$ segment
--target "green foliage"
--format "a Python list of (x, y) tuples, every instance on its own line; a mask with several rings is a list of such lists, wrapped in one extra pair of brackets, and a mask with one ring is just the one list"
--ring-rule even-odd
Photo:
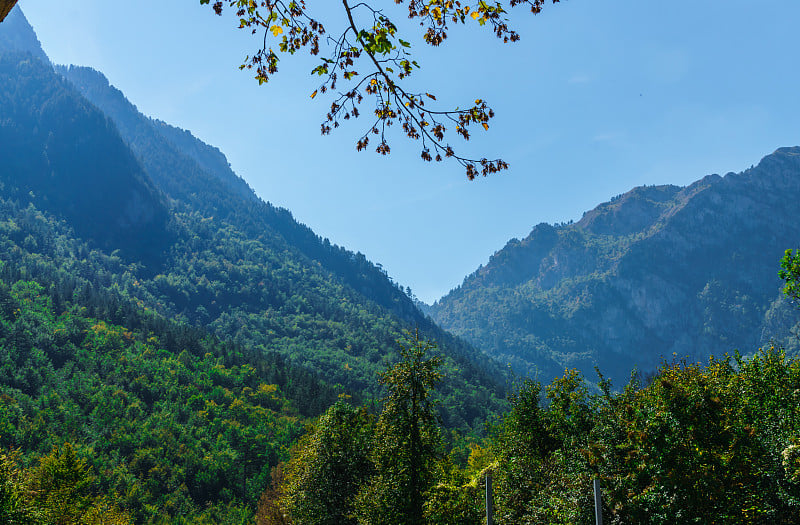
[(436, 474), (437, 480), (427, 493), (424, 505), (424, 523), (432, 525), (477, 525), (481, 520), (481, 487), (476, 479), (470, 480), (466, 472), (447, 461), (442, 461)]
[(343, 401), (339, 401), (328, 410), (297, 444), (287, 465), (287, 481), (285, 507), (295, 522), (312, 525), (334, 525), (355, 524), (353, 504), (355, 496), (363, 482), (371, 476), (373, 471), (370, 455), (373, 440), (374, 420), (364, 409), (355, 408)]
[[(10, 286), (0, 281), (0, 295), (3, 299), (0, 315), (0, 396), (5, 410), (0, 411), (0, 447), (21, 447), (27, 458), (43, 457), (30, 476), (37, 508), (48, 509), (57, 524), (58, 516), (83, 515), (100, 512), (94, 493), (99, 487), (116, 503), (129, 511), (138, 522), (156, 522), (170, 516), (188, 516), (221, 515), (241, 514), (249, 520), (257, 497), (269, 483), (269, 470), (288, 455), (288, 449), (302, 431), (304, 423), (277, 384), (267, 383), (260, 367), (238, 362), (211, 341), (195, 342), (179, 353), (166, 350), (159, 340), (171, 338), (170, 331), (139, 333), (82, 315), (82, 308), (67, 306), (66, 310), (56, 315), (52, 298), (40, 284), (21, 280)], [(17, 509), (15, 492), (6, 490), (3, 497), (5, 507)], [(79, 443), (81, 454), (66, 442)]]
[(34, 518), (40, 514), (33, 507), (26, 491), (26, 476), (19, 466), (19, 452), (0, 450), (0, 522), (12, 524), (26, 525), (35, 523)]
[(749, 359), (711, 360), (707, 366), (683, 363), (664, 366), (646, 388), (632, 381), (621, 393), (589, 394), (574, 371), (555, 381), (547, 390), (548, 403), (539, 403), (540, 387), (529, 382), (517, 394), (494, 443), (496, 457), (498, 523), (593, 523), (591, 480), (599, 477), (603, 488), (604, 518), (610, 523), (795, 523), (800, 512), (800, 486), (797, 482), (797, 437), (800, 433), (800, 415), (797, 398), (800, 387), (800, 361), (788, 358), (779, 350), (767, 349)]
[(379, 524), (416, 525), (424, 523), (423, 512), (425, 494), (433, 484), (436, 459), (442, 452), (442, 442), (430, 393), (442, 378), (439, 371), (440, 359), (429, 355), (435, 347), (427, 341), (420, 339), (418, 332), (413, 332), (401, 344), (401, 361), (382, 375), (382, 381), (386, 384), (388, 392), (384, 400), (383, 409), (376, 426), (373, 458), (376, 474), (360, 492), (356, 506), (360, 524)]
[(41, 458), (36, 466), (28, 469), (21, 468), (19, 451), (0, 452), (0, 522), (15, 525), (35, 524), (40, 525), (127, 525), (132, 523), (130, 516), (104, 496), (97, 496), (92, 492), (96, 487), (95, 478), (86, 460), (80, 457), (70, 443), (66, 443), (61, 447), (54, 447), (51, 453)]
[[(258, 523), (275, 525), (288, 523), (305, 524), (473, 524), (480, 519), (478, 478), (482, 478), (489, 456), (489, 450), (472, 444), (470, 457), (462, 469), (453, 458), (460, 455), (459, 446), (453, 446), (451, 457), (443, 455), (444, 445), (431, 397), (433, 389), (440, 380), (440, 360), (431, 354), (436, 348), (414, 331), (401, 344), (401, 360), (382, 375), (387, 387), (382, 410), (376, 425), (364, 409), (357, 409), (341, 401), (331, 407), (295, 446), (284, 473), (281, 467), (273, 471), (275, 484), (263, 494), (259, 506)], [(461, 438), (452, 437), (456, 445)]]
[(781, 269), (778, 276), (786, 282), (783, 293), (797, 301), (800, 301), (800, 250), (795, 250), (787, 249), (784, 256), (781, 260)]

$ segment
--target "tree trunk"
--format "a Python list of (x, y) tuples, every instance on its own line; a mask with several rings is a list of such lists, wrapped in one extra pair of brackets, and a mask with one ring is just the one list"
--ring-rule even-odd
[(17, 2), (17, 0), (0, 0), (0, 22), (2, 22)]

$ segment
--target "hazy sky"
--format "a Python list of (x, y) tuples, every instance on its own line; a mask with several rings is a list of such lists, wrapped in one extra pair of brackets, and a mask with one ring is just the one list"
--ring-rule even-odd
[[(315, 63), (306, 56), (284, 57), (276, 79), (261, 87), (237, 66), (258, 44), (232, 18), (218, 18), (197, 0), (76, 1), (20, 0), (21, 6), (54, 63), (86, 65), (100, 70), (144, 113), (188, 130), (225, 153), (233, 167), (265, 200), (286, 208), (318, 233), (383, 265), (392, 277), (430, 303), (448, 291), (513, 237), (524, 237), (536, 223), (575, 220), (597, 204), (640, 184), (686, 184), (707, 174), (743, 170), (778, 147), (800, 145), (800, 70), (798, 66), (800, 3), (796, 0), (700, 0), (688, 3), (639, 0), (565, 0), (533, 18), (525, 9), (512, 10), (513, 22), (523, 36), (517, 45), (503, 45), (485, 31), (454, 31), (443, 48), (427, 49), (417, 35), (410, 39), (424, 69), (415, 83), (453, 105), (467, 106), (475, 98), (487, 99), (498, 113), (488, 134), (479, 134), (461, 151), (507, 159), (512, 171), (469, 183), (457, 164), (425, 164), (419, 158), (419, 148), (400, 135), (394, 138), (390, 157), (355, 151), (355, 142), (368, 122), (361, 119), (322, 138), (318, 129), (331, 99), (308, 96), (317, 87), (309, 72)], [(338, 1), (306, 0), (312, 12), (325, 19), (330, 32), (342, 21)], [(390, 0), (377, 0), (391, 13), (401, 14)]]

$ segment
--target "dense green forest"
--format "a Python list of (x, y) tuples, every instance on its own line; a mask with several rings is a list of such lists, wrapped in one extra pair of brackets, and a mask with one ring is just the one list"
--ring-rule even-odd
[[(480, 432), (487, 415), (502, 409), (506, 374), (498, 364), (468, 344), (442, 330), (419, 311), (404, 290), (364, 256), (333, 245), (293, 219), (290, 213), (262, 201), (229, 169), (223, 155), (182, 131), (144, 117), (106, 82), (96, 89), (120, 105), (118, 120), (112, 122), (71, 83), (98, 82), (97, 72), (74, 68), (61, 71), (72, 80), (67, 81), (50, 66), (25, 53), (16, 51), (2, 53), (3, 104), (0, 108), (0, 133), (14, 139), (1, 147), (8, 162), (0, 166), (3, 195), (21, 211), (30, 204), (56, 221), (63, 219), (72, 231), (62, 234), (78, 243), (70, 250), (46, 242), (23, 245), (29, 231), (13, 242), (20, 248), (9, 252), (8, 261), (19, 267), (36, 258), (31, 275), (55, 271), (38, 262), (43, 256), (56, 268), (82, 266), (78, 275), (96, 289), (120, 296), (176, 322), (201, 327), (219, 337), (258, 352), (274, 352), (356, 395), (379, 396), (378, 372), (398, 358), (396, 340), (404, 330), (417, 328), (439, 344), (446, 368), (441, 413), (449, 426)], [(87, 145), (98, 143), (107, 154), (109, 166), (98, 166)], [(56, 280), (73, 281), (75, 272), (66, 269)], [(50, 141), (71, 155), (51, 155)], [(132, 220), (122, 221), (107, 217), (116, 211)], [(60, 133), (59, 123), (70, 123), (69, 133)], [(43, 163), (27, 161), (37, 153)], [(127, 214), (128, 207), (140, 213)]]
[[(256, 360), (239, 348), (143, 311), (128, 317), (133, 330), (88, 316), (89, 307), (76, 305), (4, 264), (0, 286), (0, 398), (5, 409), (0, 413), (0, 514), (19, 523), (66, 523), (64, 515), (78, 523), (377, 523), (481, 524), (485, 474), (493, 472), (497, 523), (593, 523), (591, 480), (602, 480), (605, 518), (611, 523), (795, 523), (800, 515), (800, 361), (770, 347), (746, 359), (737, 355), (701, 363), (669, 362), (644, 382), (634, 379), (617, 393), (603, 377), (595, 390), (574, 369), (545, 387), (528, 380), (516, 387), (509, 409), (479, 442), (448, 439), (430, 396), (440, 383), (441, 360), (432, 345), (414, 334), (398, 348), (402, 359), (381, 375), (387, 392), (378, 411), (358, 407), (358, 400), (343, 398), (302, 370), (288, 367), (278, 357)], [(797, 281), (795, 260), (788, 254), (784, 264), (791, 294)], [(308, 419), (321, 408), (302, 404), (311, 397), (330, 409), (317, 419)]]
[[(21, 12), (0, 28), (0, 524), (443, 524), (476, 525), (482, 522), (485, 475), (493, 474), (497, 524), (593, 523), (591, 481), (602, 481), (605, 519), (610, 523), (798, 523), (800, 511), (800, 361), (776, 345), (751, 345), (717, 359), (663, 361), (656, 372), (616, 379), (629, 365), (609, 363), (615, 382), (561, 365), (588, 363), (595, 349), (573, 323), (606, 319), (600, 298), (617, 276), (637, 277), (671, 264), (660, 255), (692, 245), (688, 237), (670, 245), (666, 219), (712, 239), (716, 223), (692, 222), (702, 203), (722, 216), (721, 202), (736, 200), (750, 178), (771, 167), (785, 186), (797, 173), (792, 167), (800, 151), (783, 151), (760, 170), (731, 177), (722, 195), (704, 191), (720, 184), (715, 178), (693, 189), (647, 188), (609, 204), (577, 227), (537, 227), (529, 239), (508, 246), (452, 296), (486, 314), (481, 330), (494, 323), (496, 354), (506, 356), (523, 340), (534, 360), (557, 379), (516, 381), (493, 359), (437, 326), (416, 307), (410, 294), (365, 256), (332, 244), (295, 220), (289, 212), (260, 200), (230, 168), (223, 154), (185, 131), (143, 116), (95, 70), (50, 66)], [(785, 233), (796, 224), (768, 197), (748, 200), (747, 213), (772, 214), (774, 235), (715, 259), (687, 250), (682, 265), (716, 268), (712, 281), (699, 278), (704, 340), (692, 349), (703, 356), (736, 339), (751, 321), (781, 316), (781, 326), (796, 326), (798, 313), (786, 306), (800, 298), (800, 255), (786, 251), (780, 275), (786, 282), (784, 303), (765, 313), (763, 301), (774, 300), (776, 258), (758, 242), (792, 244)], [(539, 269), (524, 264), (531, 252), (547, 261), (554, 246), (570, 278), (530, 281)], [(510, 286), (539, 287), (550, 282), (534, 306)], [(627, 327), (646, 344), (666, 341), (660, 332)], [(510, 323), (547, 328), (530, 340)], [(737, 216), (725, 228), (757, 239)], [(771, 278), (749, 277), (766, 263)], [(556, 360), (548, 344), (567, 350)], [(557, 319), (543, 304), (570, 315)], [(608, 232), (628, 220), (620, 236)], [(574, 302), (561, 299), (577, 290)]]
[(326, 405), (336, 400), (336, 392), (306, 372), (287, 366), (280, 357), (245, 355), (240, 348), (140, 312), (141, 319), (130, 319), (133, 330), (87, 316), (88, 307), (65, 302), (57, 309), (53, 298), (41, 284), (28, 280), (0, 281), (0, 398), (4, 407), (0, 414), (0, 444), (12, 458), (14, 450), (20, 450), (23, 465), (73, 446), (95, 478), (89, 492), (101, 492), (138, 522), (153, 522), (179, 516), (234, 511), (245, 514), (254, 503), (253, 496), (267, 487), (270, 469), (285, 457), (292, 442), (302, 433), (306, 418), (318, 408), (307, 403)]
[[(800, 361), (773, 347), (745, 359), (738, 355), (709, 361), (706, 365), (683, 362), (667, 363), (645, 384), (633, 379), (621, 392), (613, 392), (609, 382), (600, 377), (600, 393), (595, 393), (576, 370), (569, 371), (545, 387), (528, 380), (511, 396), (512, 407), (482, 444), (471, 444), (467, 460), (459, 449), (446, 455), (426, 417), (419, 416), (419, 429), (429, 445), (414, 456), (410, 425), (398, 414), (398, 400), (388, 397), (377, 423), (357, 409), (338, 403), (326, 413), (292, 451), (292, 459), (280, 471), (277, 483), (262, 497), (257, 524), (484, 524), (484, 485), (487, 473), (493, 475), (495, 520), (499, 524), (595, 524), (592, 480), (601, 480), (604, 523), (620, 524), (731, 523), (794, 524), (800, 517)], [(416, 512), (412, 505), (414, 492), (421, 495)], [(413, 481), (408, 473), (416, 467), (422, 474)], [(405, 417), (412, 415), (410, 401), (405, 400)]]
[[(377, 410), (375, 398), (384, 391), (377, 379), (382, 370), (400, 358), (396, 340), (405, 329), (415, 327), (440, 341), (446, 378), (437, 405), (448, 427), (481, 434), (486, 417), (503, 409), (504, 376), (498, 366), (421, 315), (403, 290), (362, 254), (354, 254), (316, 236), (287, 212), (259, 200), (228, 168), (224, 156), (184, 132), (145, 118), (147, 132), (158, 131), (151, 157), (130, 148), (114, 123), (45, 62), (24, 51), (0, 51), (0, 252), (3, 306), (0, 351), (2, 482), (2, 518), (22, 523), (245, 523), (253, 517), (259, 497), (270, 484), (272, 469), (284, 460), (309, 421), (342, 396)], [(451, 446), (461, 438), (450, 429), (445, 435)]]

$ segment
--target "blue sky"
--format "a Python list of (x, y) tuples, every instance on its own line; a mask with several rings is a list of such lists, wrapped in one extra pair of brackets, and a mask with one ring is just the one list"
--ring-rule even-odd
[[(800, 3), (795, 0), (704, 0), (688, 3), (635, 0), (565, 0), (533, 18), (525, 9), (512, 10), (513, 24), (523, 36), (518, 44), (504, 46), (485, 31), (454, 30), (443, 48), (427, 49), (417, 34), (407, 33), (423, 69), (415, 80), (417, 86), (463, 107), (478, 97), (489, 101), (497, 113), (489, 133), (478, 135), (461, 150), (477, 156), (501, 156), (511, 164), (511, 171), (469, 183), (458, 165), (422, 163), (417, 146), (399, 135), (392, 140), (393, 153), (387, 157), (355, 151), (355, 142), (367, 121), (351, 123), (323, 138), (318, 127), (331, 100), (308, 95), (317, 87), (309, 72), (315, 64), (308, 56), (284, 57), (279, 75), (261, 88), (236, 66), (258, 44), (230, 18), (218, 18), (196, 0), (138, 0), (134, 2), (23, 0), (19, 3), (54, 63), (86, 65), (101, 70), (142, 112), (181, 127), (224, 151), (233, 167), (264, 199), (286, 208), (316, 232), (383, 265), (392, 277), (429, 303), (444, 294), (513, 237), (524, 237), (536, 223), (575, 220), (599, 203), (640, 184), (687, 184), (705, 175), (745, 169), (776, 148), (800, 144), (800, 72), (795, 55), (800, 47)], [(332, 32), (341, 20), (337, 1), (306, 0)], [(389, 0), (380, 0), (389, 14), (404, 18)]]

